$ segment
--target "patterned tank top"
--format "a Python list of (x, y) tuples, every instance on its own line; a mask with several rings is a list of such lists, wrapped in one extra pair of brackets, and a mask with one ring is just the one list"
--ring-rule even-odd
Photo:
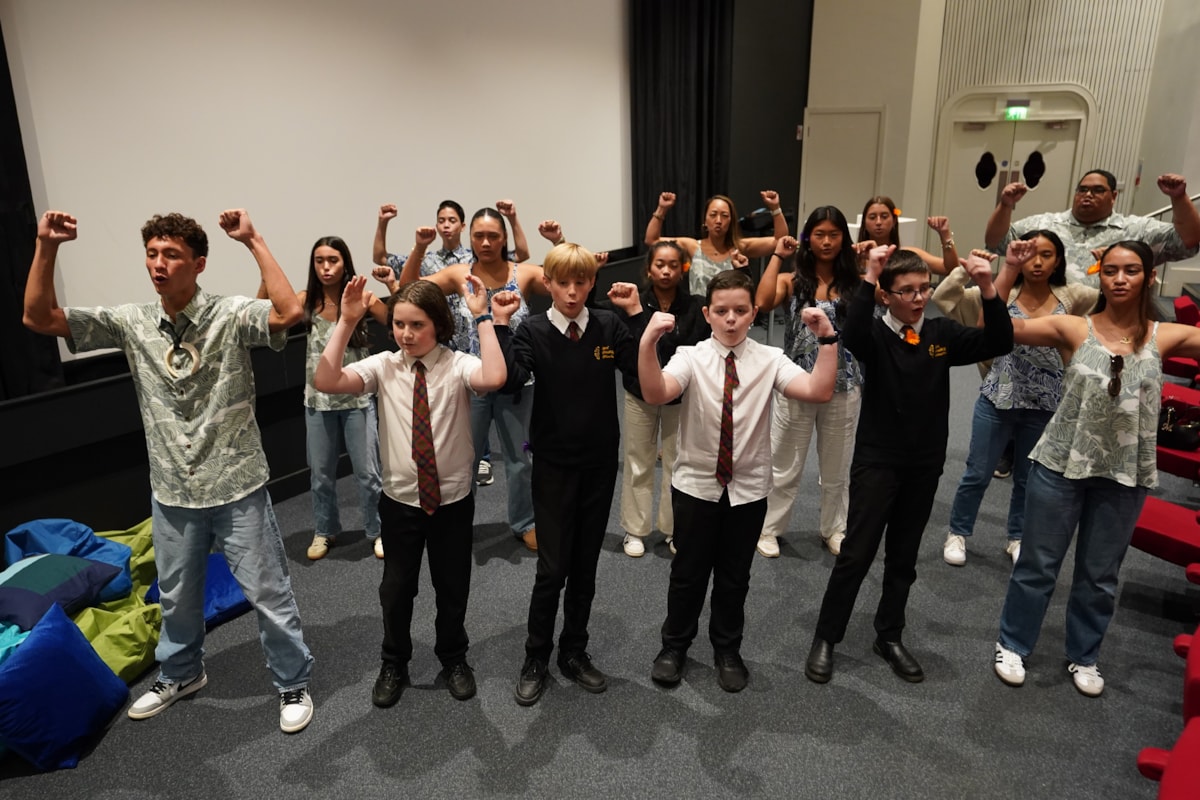
[(1125, 486), (1151, 488), (1157, 485), (1156, 456), (1156, 435), (1162, 383), (1161, 360), (1156, 341), (1157, 323), (1153, 327), (1149, 340), (1139, 351), (1121, 357), (1120, 386), (1115, 398), (1108, 393), (1116, 372), (1113, 354), (1095, 338), (1091, 317), (1087, 316), (1088, 337), (1075, 352), (1065, 370), (1062, 401), (1030, 455), (1032, 459), (1069, 479), (1106, 478)]

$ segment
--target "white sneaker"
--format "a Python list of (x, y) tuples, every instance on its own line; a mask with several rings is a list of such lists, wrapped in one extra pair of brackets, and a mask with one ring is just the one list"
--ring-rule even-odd
[(943, 555), (944, 561), (948, 564), (956, 566), (961, 566), (965, 564), (966, 558), (966, 550), (965, 537), (953, 533), (949, 533), (945, 541), (943, 548)]
[(1072, 674), (1075, 687), (1081, 693), (1089, 697), (1099, 697), (1104, 689), (1104, 680), (1095, 664), (1086, 666), (1070, 663), (1067, 670)]
[(307, 550), (307, 558), (314, 561), (324, 558), (333, 544), (333, 538), (320, 535), (315, 535), (310, 545)]
[(1025, 670), (1021, 656), (1014, 652), (1005, 648), (1000, 644), (996, 642), (995, 647), (994, 668), (997, 675), (1006, 685), (1017, 687), (1022, 686), (1025, 680)]
[(759, 554), (767, 558), (777, 558), (780, 554), (780, 550), (777, 537), (769, 534), (761, 534), (756, 547)]
[(203, 670), (198, 677), (187, 683), (166, 683), (160, 680), (156, 680), (149, 691), (144, 694), (131, 705), (127, 713), (130, 719), (139, 720), (152, 717), (164, 711), (177, 700), (194, 693), (205, 687), (207, 683), (207, 674)]
[(375, 556), (379, 559), (384, 559), (384, 550), (381, 537), (376, 537), (373, 546)]
[(637, 558), (642, 557), (645, 553), (645, 547), (641, 537), (626, 533), (623, 540), (623, 549), (625, 554), (632, 558)]
[(831, 554), (836, 556), (840, 554), (841, 547), (846, 535), (844, 532), (839, 532), (834, 534), (829, 538), (824, 540), (826, 546)]
[(1010, 555), (1014, 565), (1016, 564), (1020, 554), (1021, 544), (1021, 540), (1017, 539), (1008, 539), (1006, 547), (1006, 553)]
[(313, 715), (313, 703), (307, 687), (280, 693), (280, 729), (286, 733), (295, 733), (303, 730), (311, 722)]
[(493, 484), (494, 480), (491, 463), (485, 460), (480, 460), (477, 465), (476, 480), (476, 484), (480, 486), (485, 486)]
[(673, 535), (666, 535), (666, 542), (672, 555), (676, 555), (676, 547), (673, 539)]

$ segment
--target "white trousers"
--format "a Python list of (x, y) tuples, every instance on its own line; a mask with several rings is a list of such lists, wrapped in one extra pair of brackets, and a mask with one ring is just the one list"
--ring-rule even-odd
[(654, 476), (661, 433), (662, 453), (661, 493), (656, 528), (669, 537), (673, 534), (673, 516), (671, 502), (671, 486), (672, 470), (677, 453), (680, 405), (652, 406), (626, 391), (624, 405), (623, 438), (624, 455), (621, 502), (621, 525), (627, 533), (640, 537), (648, 536), (652, 529)]
[(763, 535), (782, 536), (788, 529), (812, 437), (816, 431), (820, 487), (819, 531), (824, 539), (846, 531), (849, 475), (861, 402), (861, 387), (854, 387), (844, 392), (836, 392), (827, 404), (812, 404), (777, 396), (771, 427), (773, 489), (769, 497)]

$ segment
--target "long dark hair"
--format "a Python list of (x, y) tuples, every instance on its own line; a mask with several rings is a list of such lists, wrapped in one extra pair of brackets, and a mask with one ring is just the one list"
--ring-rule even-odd
[(867, 213), (872, 205), (880, 204), (886, 206), (893, 218), (893, 227), (888, 242), (876, 242), (877, 245), (895, 245), (899, 250), (900, 246), (899, 231), (899, 221), (895, 204), (891, 198), (886, 196), (873, 196), (865, 203), (860, 217), (858, 242), (866, 241), (872, 238), (867, 229), (866, 222)]
[[(311, 249), (304, 309), (304, 317), (307, 329), (311, 330), (313, 317), (317, 314), (318, 309), (324, 306), (325, 300), (324, 286), (320, 282), (315, 266), (315, 254), (318, 247), (326, 246), (338, 251), (342, 259), (343, 269), (342, 281), (336, 295), (340, 298), (346, 286), (355, 273), (351, 254), (347, 245), (341, 237), (331, 236), (318, 238)], [(349, 347), (366, 347), (368, 343), (365, 315), (351, 336), (349, 343)], [(340, 319), (340, 302), (335, 304), (337, 315)]]
[[(1032, 230), (1019, 238), (1023, 240), (1033, 240), (1039, 237), (1047, 239), (1055, 249), (1056, 257), (1056, 265), (1054, 270), (1048, 278), (1048, 285), (1053, 286), (1063, 286), (1067, 283), (1065, 248), (1061, 239), (1055, 232), (1045, 229)], [(1014, 288), (1021, 285), (1024, 277), (1023, 272), (1016, 277), (1013, 284)]]
[(485, 207), (480, 209), (472, 216), (468, 236), (469, 238), (476, 221), (482, 218), (488, 217), (496, 219), (499, 222), (504, 240), (501, 250), (501, 259), (506, 262), (510, 261), (510, 254), (508, 248), (508, 229), (505, 222), (505, 218), (501, 215), (499, 211), (492, 207)]
[(846, 218), (838, 208), (831, 206), (821, 206), (814, 210), (807, 219), (801, 233), (800, 246), (796, 261), (796, 272), (794, 278), (794, 295), (802, 305), (815, 305), (818, 285), (816, 273), (816, 257), (809, 244), (812, 231), (820, 222), (829, 221), (842, 232), (842, 245), (834, 260), (832, 288), (836, 290), (835, 313), (839, 327), (844, 319), (846, 302), (856, 289), (860, 281), (857, 260)]
[[(1153, 295), (1151, 291), (1151, 274), (1154, 269), (1154, 256), (1151, 247), (1138, 240), (1123, 240), (1110, 245), (1104, 250), (1100, 260), (1102, 265), (1105, 257), (1114, 249), (1125, 249), (1135, 253), (1141, 262), (1144, 276), (1140, 297), (1137, 333), (1135, 339), (1136, 349), (1140, 350), (1146, 341), (1151, 322), (1158, 318), (1153, 305)], [(1095, 314), (1105, 310), (1107, 303), (1106, 295), (1101, 291), (1097, 302), (1091, 313)]]

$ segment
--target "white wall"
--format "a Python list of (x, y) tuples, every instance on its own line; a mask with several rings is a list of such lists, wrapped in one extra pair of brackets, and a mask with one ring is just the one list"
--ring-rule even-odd
[[(909, 131), (914, 95), (914, 77), (922, 0), (893, 0), (885, 3), (874, 0), (814, 0), (808, 107), (821, 109), (885, 107), (881, 189), (907, 211), (905, 168), (908, 155)], [(848, 160), (863, 157), (859, 152), (822, 152), (819, 157)], [(862, 208), (841, 209), (851, 221)], [(809, 198), (809, 207), (822, 204), (821, 198)], [(861, 198), (864, 203), (870, 197), (869, 186)], [(815, 154), (811, 152), (805, 157), (812, 159)]]
[(1169, 172), (1180, 173), (1189, 179), (1189, 193), (1200, 193), (1200, 83), (1195, 80), (1198, 70), (1194, 45), (1200, 35), (1200, 4), (1192, 0), (1165, 0), (1154, 62), (1141, 145), (1138, 151), (1142, 164), (1141, 186), (1131, 190), (1133, 213), (1146, 213), (1170, 204), (1154, 184), (1158, 175)]
[(600, 250), (631, 245), (629, 113), (625, 2), (597, 0), (584, 4), (537, 0), (508, 4), (471, 0), (424, 3), (358, 0), (325, 3), (288, 0), (210, 0), (202, 4), (133, 0), (82, 3), (71, 0), (0, 0), (0, 9), (36, 207), (65, 209), (80, 218), (79, 241), (59, 251), (58, 287), (60, 304), (91, 305), (145, 300), (153, 295), (143, 270), (140, 225), (153, 214), (177, 210), (203, 222), (213, 245), (203, 284), (208, 291), (249, 294), (258, 287), (253, 261), (215, 225), (222, 208), (246, 207), (296, 288), (302, 288), (311, 242), (325, 234), (345, 237), (360, 267), (368, 267), (378, 205), (396, 201), (401, 212), (390, 228), (390, 250), (407, 252), (416, 225), (432, 224), (438, 201), (453, 197), (470, 213), (503, 197), (514, 197), (537, 259), (547, 249), (535, 230), (540, 219), (557, 218), (573, 240)]

